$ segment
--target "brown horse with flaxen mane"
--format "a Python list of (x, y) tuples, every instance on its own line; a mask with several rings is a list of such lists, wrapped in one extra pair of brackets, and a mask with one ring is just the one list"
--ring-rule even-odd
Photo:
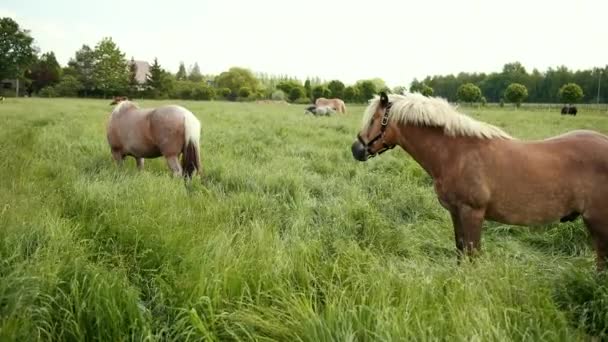
[[(183, 175), (190, 178), (194, 172), (202, 173), (200, 158), (200, 147), (199, 143), (201, 126), (199, 121), (192, 112), (180, 106), (174, 105), (169, 105), (156, 108), (142, 109), (125, 97), (115, 97), (111, 104), (116, 105), (110, 116), (107, 127), (107, 138), (114, 160), (121, 166), (126, 155), (135, 157), (138, 169), (143, 169), (144, 163), (144, 158), (156, 158), (162, 156), (166, 159), (169, 167), (175, 176)], [(181, 166), (177, 157), (182, 154), (182, 163)]]
[(344, 101), (338, 98), (326, 99), (328, 98), (326, 98), (321, 97), (316, 99), (315, 104), (318, 107), (330, 107), (334, 109), (336, 111), (340, 113), (346, 114), (346, 107)]
[(543, 140), (525, 141), (514, 138), (499, 128), (476, 120), (457, 111), (443, 99), (424, 96), (416, 93), (405, 95), (389, 95), (382, 93), (370, 101), (363, 117), (362, 128), (351, 148), (355, 160), (364, 161), (399, 145), (432, 177), (436, 194), (441, 205), (450, 212), (455, 234), (455, 243), (460, 256), (464, 253), (471, 255), (480, 250), (481, 231), (484, 219), (514, 225), (538, 225), (561, 221), (572, 221), (581, 216), (595, 244), (597, 270), (605, 270), (608, 253), (608, 136), (590, 130), (577, 130)]

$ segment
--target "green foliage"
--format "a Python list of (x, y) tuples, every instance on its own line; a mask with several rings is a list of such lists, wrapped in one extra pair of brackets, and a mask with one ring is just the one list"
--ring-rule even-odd
[(306, 97), (310, 99), (312, 96), (312, 90), (311, 81), (308, 79), (307, 78), (304, 84), (305, 94)]
[(529, 90), (528, 102), (541, 103), (560, 103), (559, 90), (565, 83), (576, 83), (583, 89), (583, 95), (582, 102), (596, 102), (599, 76), (599, 71), (603, 72), (600, 86), (601, 90), (600, 99), (604, 101), (608, 98), (608, 76), (608, 66), (584, 70), (573, 71), (563, 66), (551, 67), (544, 71), (534, 70), (528, 71), (518, 62), (505, 64), (501, 71), (489, 73), (471, 73), (461, 72), (456, 75), (444, 75), (427, 76), (422, 81), (415, 80), (411, 83), (423, 83), (432, 87), (436, 95), (446, 98), (451, 101), (457, 100), (457, 89), (459, 85), (466, 83), (473, 83), (479, 86), (489, 102), (499, 102), (509, 84), (516, 83), (524, 85)]
[(338, 80), (332, 80), (327, 84), (327, 88), (329, 89), (331, 94), (330, 97), (343, 99), (344, 98), (344, 94), (345, 84)]
[(55, 54), (52, 52), (45, 53), (31, 65), (29, 72), (26, 73), (26, 77), (31, 80), (32, 91), (37, 92), (41, 89), (48, 86), (55, 85), (61, 79), (62, 70), (56, 59)]
[(232, 67), (227, 71), (223, 72), (215, 78), (215, 83), (218, 88), (227, 88), (231, 90), (231, 99), (235, 99), (237, 96), (241, 96), (238, 93), (241, 88), (247, 88), (252, 92), (256, 92), (259, 86), (258, 81), (254, 76), (250, 70), (244, 68), (236, 67)]
[(356, 83), (356, 87), (358, 88), (359, 96), (359, 101), (362, 102), (366, 102), (374, 97), (377, 93), (379, 88), (377, 88), (375, 83), (373, 81), (367, 80), (363, 80), (365, 81), (360, 81)]
[(59, 95), (55, 87), (53, 86), (46, 86), (38, 91), (38, 95), (41, 97), (45, 97), (49, 98), (58, 97)]
[(360, 96), (359, 89), (358, 87), (352, 86), (346, 86), (344, 90), (344, 101), (347, 102), (355, 102), (359, 101)]
[(296, 88), (300, 88), (303, 86), (298, 81), (292, 80), (284, 80), (286, 81), (282, 81), (277, 84), (276, 89), (283, 91), (286, 94), (291, 94), (292, 89)]
[(64, 75), (61, 79), (59, 83), (57, 83), (54, 87), (58, 95), (62, 97), (74, 97), (78, 96), (79, 91), (82, 90), (82, 85), (77, 78), (71, 75)]
[(252, 93), (251, 89), (248, 87), (244, 86), (240, 88), (238, 92), (238, 96), (241, 98), (248, 98)]
[(37, 51), (33, 44), (34, 40), (30, 35), (29, 31), (20, 28), (19, 23), (8, 17), (4, 17), (0, 19), (0, 80), (21, 77), (26, 69), (35, 61)]
[(284, 101), (286, 98), (285, 93), (281, 90), (275, 90), (271, 95), (271, 99), (275, 101)]
[(312, 89), (312, 93), (313, 101), (317, 101), (315, 100), (322, 97), (327, 98), (331, 97), (331, 92), (326, 86), (318, 85)]
[(303, 87), (295, 87), (293, 88), (292, 88), (289, 94), (289, 100), (292, 102), (294, 102), (299, 99), (305, 96), (305, 91)]
[(201, 74), (200, 68), (197, 62), (195, 62), (193, 66), (191, 68), (187, 79), (193, 82), (201, 82), (203, 79), (202, 72)]
[(68, 62), (68, 67), (64, 73), (72, 75), (76, 77), (83, 87), (83, 91), (85, 96), (93, 91), (96, 87), (96, 82), (94, 74), (95, 69), (96, 57), (95, 53), (88, 45), (84, 45), (75, 53), (75, 57)]
[(467, 83), (460, 86), (457, 91), (457, 96), (460, 101), (471, 103), (476, 102), (481, 100), (482, 94), (480, 88), (475, 85), (471, 83)]
[(571, 104), (579, 102), (584, 96), (583, 91), (581, 87), (575, 83), (569, 83), (562, 86), (559, 91), (559, 96), (562, 103), (566, 103)]
[[(188, 77), (184, 63), (185, 62), (180, 62), (179, 68), (177, 73), (176, 73), (175, 77), (177, 81), (184, 81), (188, 79)], [(200, 69), (198, 72), (199, 72), (200, 75)]]
[(137, 79), (137, 65), (133, 57), (132, 57), (130, 62), (128, 66), (129, 70), (129, 90), (131, 95), (135, 94), (137, 91), (140, 85)]
[(406, 93), (407, 88), (403, 86), (397, 86), (392, 89), (392, 93), (402, 95)]
[(217, 91), (217, 92), (221, 97), (226, 98), (231, 94), (231, 90), (228, 88), (219, 88)]
[(196, 83), (195, 87), (193, 88), (192, 95), (192, 99), (197, 100), (212, 100), (216, 97), (215, 91), (214, 89), (206, 85), (207, 84)]
[(93, 78), (95, 87), (99, 89), (104, 96), (114, 94), (125, 92), (128, 87), (129, 81), (129, 73), (128, 64), (124, 54), (118, 47), (111, 38), (103, 38), (96, 46), (94, 51), (95, 61), (93, 68)]
[(487, 104), (487, 100), (485, 96), (482, 96), (480, 101), (482, 105), (482, 106), (486, 106)]
[(504, 96), (507, 101), (516, 104), (517, 107), (519, 107), (523, 101), (527, 98), (528, 94), (527, 88), (523, 84), (513, 83), (506, 88)]
[(428, 85), (424, 84), (421, 90), (421, 94), (428, 97), (433, 96), (434, 92), (433, 88), (429, 87)]

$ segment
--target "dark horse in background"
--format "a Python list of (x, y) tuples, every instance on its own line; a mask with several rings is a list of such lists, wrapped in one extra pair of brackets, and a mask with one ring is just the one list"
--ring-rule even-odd
[(562, 107), (561, 112), (562, 115), (571, 115), (576, 116), (577, 112), (577, 110), (576, 106), (572, 106), (569, 105)]
[(451, 215), (457, 250), (471, 256), (481, 249), (481, 233), (484, 220), (524, 226), (540, 225), (561, 221), (571, 221), (581, 216), (592, 238), (597, 256), (597, 270), (605, 269), (608, 253), (608, 136), (589, 130), (577, 130), (543, 140), (525, 141), (514, 138), (499, 128), (476, 120), (458, 112), (445, 100), (414, 93), (406, 96), (382, 93), (371, 101), (365, 112), (361, 129), (351, 148), (355, 160), (363, 161), (399, 145), (431, 176), (439, 202)]

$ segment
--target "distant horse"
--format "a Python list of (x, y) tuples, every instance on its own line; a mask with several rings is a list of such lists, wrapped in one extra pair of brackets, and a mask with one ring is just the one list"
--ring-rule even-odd
[(321, 97), (317, 99), (316, 98), (315, 104), (317, 107), (322, 106), (327, 106), (331, 107), (335, 110), (340, 113), (346, 114), (346, 107), (344, 101), (338, 98), (327, 99), (322, 97)]
[[(135, 157), (138, 169), (143, 169), (144, 163), (144, 158), (156, 158), (162, 156), (166, 159), (169, 167), (175, 176), (183, 175), (190, 178), (195, 171), (202, 173), (200, 158), (200, 149), (199, 142), (201, 125), (198, 119), (188, 110), (180, 106), (169, 105), (151, 109), (141, 109), (134, 103), (123, 97), (115, 97), (112, 103), (116, 105), (110, 116), (107, 126), (107, 138), (114, 159), (120, 167), (126, 155)], [(182, 160), (181, 167), (178, 159), (179, 154), (182, 154)]]
[(0, 96), (0, 102), (4, 102), (5, 98), (2, 96)]
[(316, 116), (330, 116), (330, 115), (335, 113), (334, 109), (328, 106), (320, 106), (318, 107), (313, 105), (308, 107), (307, 107), (305, 111), (305, 114), (310, 113)]
[(518, 140), (497, 127), (478, 121), (458, 112), (442, 99), (426, 97), (416, 93), (405, 96), (382, 93), (371, 100), (364, 114), (361, 129), (351, 147), (355, 160), (365, 161), (398, 145), (410, 155), (432, 178), (439, 203), (450, 212), (455, 234), (455, 240), (460, 260), (463, 251), (470, 256), (481, 249), (481, 230), (484, 219), (514, 225), (526, 226), (571, 221), (581, 215), (595, 246), (598, 270), (605, 270), (608, 251), (608, 136), (590, 130), (577, 130), (543, 140), (531, 141)]
[(562, 115), (572, 115), (576, 116), (577, 112), (577, 110), (576, 106), (568, 106), (570, 105), (562, 107), (561, 112)]

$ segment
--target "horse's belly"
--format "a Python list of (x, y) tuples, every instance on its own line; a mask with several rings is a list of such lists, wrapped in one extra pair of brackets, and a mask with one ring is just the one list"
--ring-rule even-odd
[(153, 146), (145, 146), (147, 147), (139, 146), (129, 146), (127, 149), (127, 154), (137, 158), (156, 158), (162, 156), (162, 154), (158, 148), (159, 147)]

